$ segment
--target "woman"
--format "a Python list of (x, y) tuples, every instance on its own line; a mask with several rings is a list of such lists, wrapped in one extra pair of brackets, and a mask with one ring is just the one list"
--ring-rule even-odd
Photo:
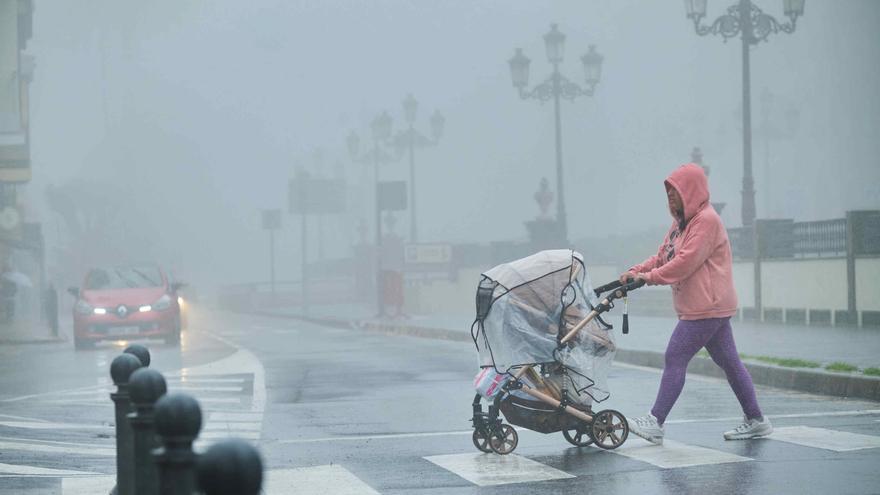
[(702, 167), (689, 162), (673, 171), (665, 182), (669, 209), (674, 221), (656, 255), (631, 268), (621, 276), (621, 281), (631, 278), (644, 279), (648, 285), (672, 285), (674, 305), (679, 321), (667, 345), (664, 369), (659, 390), (653, 407), (647, 416), (629, 419), (629, 426), (633, 433), (655, 444), (662, 444), (664, 433), (663, 425), (684, 385), (687, 366), (692, 357), (702, 348), (706, 348), (714, 362), (722, 368), (744, 412), (744, 423), (723, 434), (726, 440), (746, 439), (768, 435), (773, 431), (770, 421), (764, 417), (758, 405), (752, 379), (738, 356), (729, 319), (736, 313), (738, 303), (732, 278), (732, 258), (728, 236), (722, 221), (709, 202), (708, 182)]

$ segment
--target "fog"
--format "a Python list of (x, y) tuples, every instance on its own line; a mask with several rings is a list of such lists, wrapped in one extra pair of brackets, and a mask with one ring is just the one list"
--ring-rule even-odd
[[(33, 181), (22, 190), (27, 219), (44, 223), (49, 271), (60, 277), (81, 276), (84, 262), (158, 260), (195, 284), (207, 286), (267, 279), (268, 236), (261, 226), (260, 210), (283, 208), (283, 227), (276, 236), (279, 279), (297, 279), (300, 265), (300, 218), (287, 212), (287, 185), (298, 166), (325, 177), (345, 177), (350, 184), (350, 215), (324, 218), (309, 257), (344, 258), (361, 235), (357, 225), (366, 221), (366, 239), (372, 239), (372, 167), (352, 160), (345, 144), (351, 130), (359, 134), (362, 151), (369, 146), (370, 121), (387, 110), (397, 131), (405, 125), (401, 102), (410, 92), (419, 102), (416, 128), (429, 135), (429, 115), (438, 109), (447, 121), (437, 146), (415, 150), (419, 241), (458, 243), (527, 239), (524, 223), (539, 214), (533, 196), (543, 176), (556, 188), (553, 105), (518, 98), (507, 62), (519, 46), (531, 60), (530, 86), (542, 82), (551, 72), (542, 37), (554, 22), (567, 37), (561, 70), (571, 81), (584, 81), (580, 58), (591, 44), (605, 57), (595, 95), (562, 102), (562, 141), (570, 240), (663, 230), (669, 221), (662, 180), (699, 145), (709, 168), (713, 200), (728, 203), (721, 216), (729, 228), (740, 225), (742, 67), (740, 41), (697, 36), (681, 2), (622, 0), (519, 1), (285, 0), (196, 2), (187, 0), (66, 2), (36, 1), (33, 36), (27, 48), (37, 63), (30, 95)], [(793, 34), (775, 34), (751, 50), (753, 157), (758, 218), (839, 219), (848, 209), (880, 209), (880, 3), (870, 0), (840, 2), (809, 0)], [(382, 180), (409, 178), (406, 157), (381, 168)], [(763, 0), (757, 5), (782, 22), (782, 2)], [(730, 2), (711, 1), (707, 20), (721, 15)], [(409, 211), (398, 213), (397, 233), (408, 233)]]

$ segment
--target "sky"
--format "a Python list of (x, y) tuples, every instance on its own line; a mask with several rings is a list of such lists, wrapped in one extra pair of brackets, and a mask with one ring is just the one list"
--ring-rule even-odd
[[(310, 257), (351, 257), (353, 242), (372, 235), (372, 166), (351, 158), (345, 140), (352, 130), (360, 136), (362, 153), (371, 145), (369, 123), (383, 110), (392, 116), (395, 132), (403, 127), (402, 100), (410, 93), (420, 102), (415, 128), (429, 135), (429, 115), (438, 109), (446, 119), (445, 131), (436, 146), (415, 150), (418, 235), (421, 242), (460, 243), (526, 240), (525, 224), (540, 212), (532, 197), (543, 176), (556, 188), (553, 104), (520, 99), (511, 82), (508, 60), (519, 46), (531, 60), (530, 86), (541, 82), (551, 73), (542, 37), (554, 22), (566, 36), (565, 59), (559, 68), (568, 79), (583, 84), (581, 57), (592, 44), (603, 57), (602, 75), (593, 95), (561, 103), (565, 196), (571, 240), (661, 230), (669, 223), (662, 180), (699, 145), (709, 168), (712, 200), (727, 203), (721, 215), (728, 227), (740, 226), (742, 69), (740, 42), (696, 35), (680, 1), (599, 0), (508, 1), (296, 0), (227, 1), (37, 0), (29, 51), (37, 63), (31, 91), (33, 181), (25, 188), (27, 216), (44, 223), (55, 270), (64, 271), (64, 256), (75, 245), (93, 253), (84, 263), (133, 258), (159, 259), (186, 277), (208, 285), (265, 280), (269, 239), (260, 222), (260, 210), (283, 208), (282, 228), (275, 237), (279, 279), (296, 279), (300, 267), (300, 218), (287, 212), (288, 184), (298, 166), (323, 177), (344, 177), (348, 184), (350, 214), (310, 220)], [(869, 0), (808, 0), (794, 34), (777, 33), (751, 49), (753, 158), (758, 217), (815, 220), (841, 218), (848, 209), (880, 209), (880, 2)], [(89, 205), (100, 220), (94, 232), (73, 240), (62, 214), (48, 206), (51, 192), (61, 190)], [(380, 167), (381, 180), (408, 180), (406, 158)], [(783, 21), (782, 2), (758, 1), (763, 11)], [(712, 1), (707, 8), (709, 21), (722, 14), (729, 4)], [(396, 231), (408, 233), (409, 212), (400, 213)]]

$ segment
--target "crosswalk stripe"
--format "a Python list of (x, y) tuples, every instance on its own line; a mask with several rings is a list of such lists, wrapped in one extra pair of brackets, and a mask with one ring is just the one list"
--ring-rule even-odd
[(23, 465), (19, 465), (0, 463), (0, 478), (9, 475), (41, 476), (52, 477), (64, 476), (83, 475), (94, 475), (97, 473), (83, 471), (67, 470), (54, 469)]
[(517, 483), (574, 478), (575, 476), (530, 459), (513, 454), (502, 455), (479, 453), (470, 453), (466, 454), (457, 454), (430, 456), (423, 458), (479, 486), (493, 486)]
[(68, 477), (62, 478), (61, 487), (61, 495), (91, 495), (109, 493), (111, 489), (115, 486), (116, 476), (108, 475), (110, 476), (99, 476), (71, 478)]
[(35, 443), (0, 441), (0, 452), (13, 451), (21, 451), (64, 454), (76, 454), (88, 456), (111, 456), (115, 457), (116, 453), (115, 448), (104, 448), (97, 446), (90, 446), (83, 444), (80, 446), (72, 446), (56, 445), (41, 443)]
[(78, 430), (87, 429), (113, 429), (112, 425), (86, 424), (57, 423), (30, 421), (0, 421), (0, 426), (12, 428), (47, 430), (74, 429)]
[(262, 412), (255, 413), (249, 412), (222, 412), (216, 411), (209, 413), (209, 420), (233, 422), (242, 422), (247, 421), (262, 422), (263, 416)]
[(208, 440), (214, 440), (230, 438), (230, 437), (241, 438), (251, 440), (260, 440), (260, 432), (242, 431), (225, 431), (207, 431), (199, 434), (198, 438)]
[(748, 461), (753, 459), (703, 447), (685, 444), (669, 440), (664, 440), (663, 445), (655, 445), (631, 435), (625, 444), (611, 452), (636, 460), (649, 463), (664, 469)]
[(261, 431), (262, 427), (261, 423), (257, 422), (208, 422), (203, 430), (208, 431), (244, 431), (257, 432)]
[(775, 428), (768, 438), (810, 447), (840, 452), (859, 450), (880, 447), (880, 437), (876, 436), (852, 433), (843, 431), (801, 426)]
[(325, 465), (312, 467), (285, 469), (276, 469), (267, 471), (263, 488), (265, 495), (286, 495), (295, 493), (299, 495), (379, 495), (379, 493), (343, 467), (336, 465)]

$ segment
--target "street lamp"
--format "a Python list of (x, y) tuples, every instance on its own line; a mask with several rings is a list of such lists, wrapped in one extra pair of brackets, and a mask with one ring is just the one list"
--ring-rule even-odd
[(784, 14), (789, 18), (789, 22), (781, 23), (771, 16), (766, 14), (749, 0), (741, 0), (736, 4), (728, 7), (726, 14), (722, 15), (709, 25), (702, 25), (701, 20), (706, 14), (707, 0), (685, 0), (686, 16), (693, 21), (696, 33), (701, 36), (710, 34), (722, 36), (724, 41), (740, 35), (742, 43), (743, 127), (743, 165), (742, 222), (744, 226), (752, 225), (756, 216), (754, 182), (752, 171), (751, 117), (749, 47), (767, 39), (769, 35), (781, 32), (790, 33), (795, 31), (797, 18), (803, 14), (805, 0), (783, 0)]
[(370, 125), (373, 142), (373, 150), (363, 155), (359, 154), (360, 137), (352, 130), (346, 139), (346, 143), (352, 160), (361, 163), (370, 163), (374, 166), (375, 198), (375, 222), (376, 278), (377, 306), (378, 316), (384, 316), (384, 308), (381, 285), (382, 281), (381, 250), (382, 240), (381, 209), (379, 193), (379, 165), (392, 161), (394, 159), (379, 145), (388, 141), (390, 137), (392, 128), (392, 120), (386, 111), (374, 118)]
[(414, 151), (416, 147), (424, 147), (436, 145), (444, 130), (445, 119), (436, 109), (430, 119), (431, 134), (430, 138), (417, 131), (413, 126), (417, 115), (418, 101), (409, 93), (402, 103), (405, 119), (409, 127), (397, 133), (394, 139), (394, 143), (399, 150), (406, 148), (409, 155), (410, 195), (409, 193), (411, 214), (410, 231), (410, 242), (417, 242), (418, 238), (417, 232), (415, 182), (415, 171)]
[(528, 88), (530, 59), (523, 54), (522, 49), (517, 48), (513, 57), (508, 61), (513, 85), (522, 99), (536, 99), (543, 103), (552, 99), (554, 103), (555, 119), (555, 136), (557, 189), (557, 231), (561, 239), (567, 242), (568, 238), (564, 194), (564, 184), (562, 160), (561, 120), (560, 109), (560, 97), (572, 101), (581, 96), (592, 96), (600, 78), (603, 57), (595, 51), (595, 46), (589, 45), (589, 51), (580, 58), (585, 70), (584, 88), (560, 74), (559, 67), (564, 57), (565, 35), (559, 31), (557, 25), (553, 24), (550, 31), (544, 37), (547, 59), (553, 66), (553, 71), (547, 79), (530, 90)]

